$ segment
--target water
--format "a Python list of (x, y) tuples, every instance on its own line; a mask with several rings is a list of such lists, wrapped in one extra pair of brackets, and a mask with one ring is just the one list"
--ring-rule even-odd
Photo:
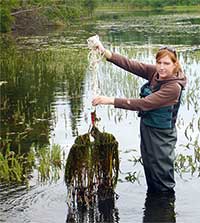
[[(1, 81), (8, 81), (1, 86), (1, 138), (12, 138), (12, 147), (17, 148), (19, 136), (21, 143), (21, 151), (27, 152), (33, 142), (42, 145), (47, 143), (60, 145), (63, 151), (67, 154), (77, 134), (83, 134), (87, 132), (91, 123), (89, 113), (95, 109), (90, 105), (93, 96), (92, 81), (92, 73), (87, 70), (87, 52), (86, 39), (97, 32), (104, 43), (108, 48), (127, 56), (144, 62), (153, 63), (156, 50), (162, 45), (171, 45), (177, 48), (179, 58), (184, 70), (188, 77), (188, 83), (180, 111), (177, 124), (178, 132), (178, 140), (176, 153), (191, 155), (199, 146), (199, 121), (200, 77), (198, 72), (200, 68), (200, 26), (199, 21), (200, 17), (198, 13), (184, 14), (160, 14), (158, 12), (145, 15), (115, 14), (100, 15), (97, 20), (74, 25), (69, 29), (53, 32), (39, 36), (17, 37), (17, 46), (13, 46), (11, 42), (5, 47), (1, 67)], [(113, 134), (119, 142), (120, 156), (120, 180), (117, 185), (116, 192), (120, 197), (112, 204), (104, 203), (86, 212), (79, 211), (75, 212), (76, 222), (102, 222), (102, 219), (107, 219), (103, 222), (181, 222), (196, 222), (200, 220), (199, 207), (199, 196), (200, 198), (198, 171), (191, 175), (191, 165), (187, 167), (188, 173), (183, 173), (182, 178), (176, 173), (176, 192), (174, 197), (157, 197), (146, 194), (146, 185), (142, 166), (138, 163), (134, 166), (130, 159), (140, 158), (139, 143), (139, 120), (135, 112), (115, 109), (111, 106), (99, 106), (96, 113), (101, 119), (100, 128)], [(45, 184), (38, 182), (36, 170), (32, 173), (33, 177), (29, 182), (30, 188), (14, 185), (0, 185), (0, 222), (36, 222), (40, 223), (53, 222), (65, 222), (70, 215), (67, 205), (67, 191), (64, 181), (64, 173), (62, 169), (59, 181)], [(138, 79), (105, 61), (99, 65), (98, 75), (99, 79), (99, 91), (103, 94), (110, 96), (125, 97), (138, 97), (142, 80)], [(129, 172), (139, 174), (139, 182), (132, 183), (124, 180)], [(22, 138), (20, 132), (24, 133)]]

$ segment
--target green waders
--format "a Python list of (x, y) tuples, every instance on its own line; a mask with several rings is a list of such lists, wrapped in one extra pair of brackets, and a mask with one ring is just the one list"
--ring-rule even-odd
[(176, 127), (169, 129), (161, 129), (148, 126), (144, 124), (141, 117), (140, 129), (141, 139), (141, 152), (144, 168), (146, 180), (149, 192), (169, 192), (169, 191), (173, 192), (173, 188), (175, 187), (174, 172), (175, 146), (177, 139)]

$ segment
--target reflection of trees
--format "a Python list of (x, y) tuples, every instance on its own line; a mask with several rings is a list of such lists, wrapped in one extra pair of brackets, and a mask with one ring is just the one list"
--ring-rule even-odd
[(64, 66), (64, 73), (63, 77), (65, 82), (66, 82), (66, 90), (68, 94), (70, 107), (71, 111), (71, 118), (72, 132), (74, 136), (76, 135), (77, 125), (77, 123), (80, 117), (81, 111), (82, 113), (83, 103), (82, 98), (84, 90), (83, 81), (84, 81), (85, 73), (85, 66), (87, 65), (86, 58), (81, 55), (81, 52), (76, 52), (70, 51), (69, 54)]
[(43, 144), (47, 144), (49, 135), (51, 114), (50, 104), (54, 99), (54, 91), (58, 81), (61, 80), (66, 80), (68, 86), (67, 90), (71, 100), (70, 104), (73, 116), (80, 114), (81, 106), (82, 83), (83, 77), (83, 70), (76, 61), (72, 61), (72, 57), (77, 59), (77, 52), (70, 53), (66, 51), (64, 52), (57, 52), (48, 50), (44, 51), (26, 50), (17, 50), (12, 44), (3, 44), (1, 41), (1, 46), (2, 50), (1, 55), (1, 81), (5, 81), (1, 86), (1, 147), (6, 148), (10, 142), (11, 149), (22, 149), (29, 148), (32, 143)]
[(48, 143), (48, 138), (49, 124), (48, 119), (50, 116), (50, 105), (49, 103), (52, 99), (52, 90), (55, 84), (53, 76), (53, 71), (48, 68), (48, 63), (46, 60), (47, 55), (42, 52), (30, 52), (18, 51), (9, 48), (8, 50), (5, 50), (1, 59), (1, 79), (8, 82), (1, 87), (1, 136), (3, 145), (6, 145), (5, 138), (9, 138), (11, 144), (11, 148), (15, 149), (20, 145), (31, 147), (32, 142), (37, 142)]
[[(183, 35), (181, 32), (177, 33), (176, 31), (172, 31), (165, 34), (170, 38), (166, 39), (159, 33), (152, 30), (141, 30), (137, 28), (133, 29), (121, 30), (116, 29), (109, 33), (109, 42), (126, 42), (141, 43), (145, 43), (150, 40), (151, 44), (156, 44), (160, 42), (163, 44), (169, 45), (182, 44), (195, 45), (199, 43), (199, 40), (198, 35), (191, 33)], [(159, 28), (155, 26), (155, 30)], [(172, 38), (175, 36), (176, 36), (176, 38)]]
[[(168, 45), (188, 45), (195, 46), (199, 45), (200, 41), (198, 37), (196, 26), (198, 27), (199, 19), (190, 17), (183, 14), (175, 14), (178, 16), (169, 15), (169, 12), (163, 11), (158, 11), (154, 11), (146, 12), (134, 12), (134, 18), (131, 13), (115, 14), (106, 14), (106, 17), (104, 14), (99, 16), (99, 20), (108, 21), (108, 25), (106, 30), (107, 34), (108, 41), (113, 44), (120, 43), (137, 44), (141, 45), (147, 43), (156, 44), (160, 43)], [(185, 25), (185, 29), (181, 28)], [(186, 28), (187, 32), (184, 32)]]

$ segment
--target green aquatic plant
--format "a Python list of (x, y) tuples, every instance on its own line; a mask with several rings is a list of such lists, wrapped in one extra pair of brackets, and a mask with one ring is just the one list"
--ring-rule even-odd
[(51, 152), (51, 158), (52, 166), (56, 168), (59, 167), (61, 170), (62, 165), (62, 161), (61, 157), (62, 157), (61, 153), (61, 149), (59, 145), (54, 144), (52, 147)]
[(75, 140), (75, 142), (71, 148), (68, 156), (65, 168), (65, 181), (68, 186), (71, 184), (75, 186), (81, 185), (83, 180), (82, 179), (82, 173), (86, 174), (86, 171), (90, 168), (89, 164), (90, 148), (90, 143), (89, 134), (83, 134), (85, 135), (78, 136)]
[(128, 172), (126, 176), (125, 175), (125, 180), (129, 182), (134, 183), (137, 181), (139, 184), (139, 174), (141, 174), (136, 172), (136, 171), (132, 172)]
[[(200, 176), (200, 152), (199, 135), (197, 135), (194, 139), (190, 134), (190, 137), (188, 132), (187, 134), (187, 138), (189, 142), (186, 144), (181, 146), (186, 149), (187, 153), (185, 154), (182, 153), (178, 154), (177, 154), (175, 162), (175, 169), (178, 174), (182, 177), (183, 175), (183, 173), (189, 173), (192, 175), (198, 175), (199, 178)], [(193, 128), (193, 127), (190, 123), (189, 127), (186, 128), (186, 132), (188, 131), (190, 127)]]
[[(69, 152), (65, 168), (65, 180), (68, 190), (68, 204), (70, 208), (73, 205), (77, 204), (77, 207), (87, 207), (95, 203), (96, 199), (100, 200), (104, 199), (114, 198), (114, 189), (116, 185), (118, 177), (119, 165), (118, 143), (113, 135), (105, 132), (100, 132), (94, 125), (90, 132), (83, 135), (77, 137)], [(91, 137), (94, 137), (92, 142)]]
[(15, 183), (27, 183), (28, 179), (28, 177), (31, 171), (35, 164), (35, 158), (33, 152), (31, 151), (27, 154), (19, 154), (21, 153), (16, 154), (14, 151), (10, 151), (8, 148), (5, 155), (3, 155), (0, 151), (0, 182), (10, 183), (14, 182)]
[[(20, 38), (17, 45), (9, 39), (0, 37), (1, 53), (0, 58), (1, 80), (0, 92), (1, 96), (0, 104), (1, 108), (1, 116), (0, 120), (1, 130), (1, 137), (4, 141), (8, 136), (11, 141), (11, 148), (16, 151), (20, 145), (23, 153), (28, 151), (32, 143), (38, 144), (41, 146), (49, 144), (50, 120), (54, 119), (54, 114), (51, 110), (51, 103), (56, 100), (55, 93), (59, 89), (67, 97), (70, 102), (70, 109), (72, 114), (72, 130), (75, 132), (77, 124), (75, 117), (79, 116), (83, 108), (84, 83), (86, 66), (86, 51), (81, 49), (72, 49), (67, 47), (60, 49), (56, 46), (52, 47), (49, 41), (48, 46), (44, 44), (47, 39), (40, 37)], [(5, 150), (6, 146), (1, 144), (0, 151)], [(24, 46), (30, 49), (23, 50)], [(74, 63), (74, 58), (77, 58), (76, 63)]]
[(61, 170), (62, 166), (62, 160), (61, 149), (59, 145), (53, 145), (52, 148), (48, 147), (43, 147), (39, 149), (38, 148), (37, 155), (38, 164), (37, 168), (38, 172), (38, 177), (39, 181), (44, 182), (49, 181), (47, 180), (53, 181), (57, 181), (60, 177), (59, 171)]
[(37, 149), (37, 153), (32, 145), (30, 152), (21, 154), (20, 152), (16, 153), (8, 148), (5, 154), (0, 152), (0, 183), (13, 183), (24, 184), (24, 183), (28, 185), (29, 178), (31, 178), (33, 169), (36, 169), (38, 172), (38, 180), (41, 182), (45, 182), (48, 180), (55, 181), (59, 179), (60, 175), (59, 171), (62, 167), (62, 160), (61, 149), (59, 145), (53, 145), (52, 148), (48, 147), (44, 147)]
[[(143, 165), (142, 157), (134, 154), (132, 154), (132, 156), (127, 160), (133, 164), (134, 169), (133, 171), (129, 171), (125, 173), (125, 178), (124, 176), (125, 181), (127, 181), (133, 183), (138, 182), (140, 184), (139, 178), (140, 178), (141, 173), (140, 171), (136, 171), (134, 170), (138, 168), (136, 168), (135, 169), (136, 165), (140, 164), (138, 165)], [(137, 149), (133, 149), (125, 151), (126, 152), (124, 153), (137, 152)], [(122, 181), (123, 183), (123, 180)]]
[(3, 181), (8, 182), (10, 179), (9, 173), (9, 169), (8, 160), (4, 158), (3, 154), (1, 152), (0, 155), (0, 181)]
[[(195, 120), (193, 119), (186, 128), (185, 130), (185, 134), (186, 138), (188, 141), (188, 143), (179, 145), (186, 151), (177, 152), (176, 159), (175, 157), (174, 164), (175, 172), (183, 179), (185, 174), (190, 174), (191, 176), (195, 176), (200, 177), (200, 149), (199, 138), (199, 134), (195, 135), (194, 132), (195, 127), (196, 129), (196, 123), (194, 123)], [(125, 180), (135, 184), (136, 180), (139, 184), (140, 171), (137, 171), (133, 170), (135, 171), (125, 173)], [(137, 164), (142, 165), (144, 165), (142, 161), (141, 156), (137, 155), (132, 155), (132, 157), (128, 159), (133, 165), (134, 168)], [(134, 149), (133, 152), (135, 151)]]
[(39, 180), (43, 182), (50, 178), (50, 152), (49, 148), (45, 147), (44, 147), (40, 149), (39, 149), (37, 153), (38, 160), (39, 160), (38, 168)]
[(105, 132), (100, 132), (98, 128), (94, 127), (93, 127), (91, 131), (91, 135), (94, 137), (93, 148), (91, 153), (92, 159), (92, 165), (95, 171), (94, 172), (99, 174), (95, 177), (100, 179), (99, 180), (107, 178), (108, 180), (107, 184), (110, 186), (115, 187), (117, 182), (118, 176), (119, 164), (118, 143), (113, 135), (109, 133)]

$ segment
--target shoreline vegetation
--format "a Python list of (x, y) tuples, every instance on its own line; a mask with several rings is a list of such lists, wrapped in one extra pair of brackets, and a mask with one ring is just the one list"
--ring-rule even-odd
[[(85, 77), (86, 55), (86, 51), (74, 49), (65, 49), (61, 52), (46, 50), (40, 50), (36, 49), (32, 54), (26, 50), (20, 52), (7, 41), (2, 41), (0, 37), (1, 55), (1, 74), (3, 74), (0, 84), (3, 92), (6, 86), (8, 88), (2, 98), (1, 118), (6, 128), (9, 125), (0, 137), (0, 185), (3, 183), (23, 183), (28, 184), (28, 180), (34, 176), (35, 170), (38, 172), (38, 177), (41, 182), (59, 179), (59, 172), (63, 167), (64, 156), (62, 156), (62, 151), (58, 144), (50, 149), (48, 140), (50, 128), (49, 119), (51, 115), (50, 104), (53, 100), (56, 83), (66, 81), (67, 96), (71, 101), (71, 111), (74, 124), (72, 126), (72, 133), (75, 134), (76, 130), (76, 120), (73, 118), (80, 114), (83, 103), (81, 95), (83, 95), (83, 81)], [(36, 30), (40, 34), (46, 26), (54, 28), (56, 26), (69, 26), (76, 20), (86, 20), (92, 17), (94, 18), (103, 13), (108, 13), (148, 11), (163, 12), (167, 11), (180, 12), (200, 12), (200, 5), (196, 6), (166, 6), (161, 8), (141, 7), (134, 7), (126, 8), (128, 4), (115, 4), (107, 3), (103, 5), (95, 7), (90, 13), (80, 9), (80, 13), (68, 15), (73, 11), (67, 11), (69, 7), (62, 8), (60, 4), (57, 7), (44, 5), (21, 7), (10, 8), (9, 14), (4, 14), (4, 25), (8, 25), (6, 33), (11, 34), (14, 32), (24, 35), (34, 35)], [(183, 154), (178, 154), (175, 165), (176, 171), (181, 177), (186, 173), (200, 177), (200, 148), (198, 138), (193, 138), (194, 127), (197, 120), (192, 119), (185, 131), (185, 135), (188, 141), (188, 145), (180, 145), (193, 155)], [(195, 86), (191, 86), (187, 93), (188, 107), (194, 105), (198, 112), (198, 97), (195, 93), (199, 86), (197, 78)], [(138, 181), (139, 172), (128, 172), (124, 179), (131, 182)], [(140, 157), (133, 156), (131, 160), (134, 165), (142, 163)], [(9, 23), (5, 16), (15, 16), (16, 19)], [(19, 94), (14, 100), (10, 94), (12, 87), (14, 94)], [(198, 130), (200, 130), (200, 119), (198, 119)], [(79, 58), (75, 64), (73, 58)], [(40, 145), (31, 145), (33, 141)], [(45, 4), (51, 0), (44, 0)], [(1, 9), (1, 20), (2, 18), (2, 6)], [(0, 0), (1, 6), (3, 1)], [(77, 100), (72, 101), (72, 98)]]
[[(56, 52), (42, 51), (32, 55), (25, 51), (19, 55), (17, 51), (9, 42), (3, 41), (0, 37), (1, 55), (2, 74), (10, 74), (11, 83), (25, 79), (23, 88), (15, 89), (16, 93), (21, 90), (21, 97), (26, 98), (21, 103), (15, 102), (16, 106), (12, 108), (9, 103), (9, 96), (2, 99), (4, 103), (1, 111), (6, 113), (8, 109), (12, 110), (10, 115), (13, 126), (17, 128), (16, 132), (11, 128), (6, 137), (0, 136), (0, 184), (12, 182), (23, 183), (27, 183), (32, 174), (33, 169), (37, 168), (40, 181), (51, 180), (51, 172), (57, 180), (59, 177), (58, 173), (62, 166), (62, 162), (61, 151), (58, 145), (51, 149), (48, 147), (36, 148), (32, 151), (29, 147), (29, 142), (32, 140), (48, 144), (48, 124), (47, 119), (50, 113), (50, 109), (47, 105), (52, 100), (52, 96), (49, 92), (49, 97), (42, 98), (42, 102), (35, 100), (43, 96), (43, 88), (50, 92), (55, 86), (55, 72), (58, 68), (59, 64), (51, 64), (52, 61), (60, 61), (63, 65), (61, 55), (58, 60)], [(0, 32), (11, 34), (15, 33), (25, 35), (33, 35), (37, 32), (39, 33), (47, 27), (68, 26), (76, 21), (86, 21), (92, 18), (98, 18), (99, 15), (109, 13), (128, 12), (146, 12), (150, 11), (167, 12), (200, 12), (200, 0), (193, 0), (189, 5), (167, 5), (165, 0), (127, 0), (122, 3), (118, 0), (113, 1), (103, 0), (48, 0), (9, 0), (11, 1), (0, 0)], [(62, 78), (65, 78), (70, 82), (68, 96), (78, 95), (82, 94), (83, 69), (86, 63), (82, 61), (86, 59), (84, 52), (79, 53), (70, 51), (69, 54), (66, 50), (66, 54), (63, 53), (63, 61), (69, 61), (63, 68)], [(175, 165), (178, 174), (186, 173), (197, 174), (200, 176), (200, 148), (198, 138), (192, 141), (188, 135), (189, 144), (184, 147), (192, 149), (194, 156), (178, 154)], [(127, 174), (126, 180), (133, 182), (137, 179), (136, 172)], [(32, 118), (31, 122), (26, 122), (26, 114), (27, 104), (29, 107), (29, 114)], [(32, 89), (37, 89), (36, 93), (31, 89), (27, 89), (32, 80), (35, 80), (35, 84)], [(81, 59), (78, 64), (73, 65), (74, 57), (78, 55)], [(193, 123), (185, 129), (187, 138), (188, 131), (193, 131)], [(75, 106), (79, 112), (82, 101), (78, 99)], [(135, 165), (140, 162), (140, 158), (135, 157), (132, 161)], [(1, 85), (7, 85), (7, 79), (2, 78)], [(172, 2), (175, 4), (181, 1), (168, 0), (167, 3)], [(193, 92), (188, 96), (192, 102)], [(22, 73), (25, 75), (22, 79), (18, 78)], [(45, 84), (39, 83), (45, 77)], [(79, 81), (74, 81), (75, 74), (80, 74), (75, 76)], [(32, 107), (37, 107), (37, 113)], [(13, 148), (20, 148), (20, 152)], [(7, 117), (6, 118), (2, 121), (7, 122)], [(29, 77), (34, 77), (35, 79), (29, 79)], [(20, 142), (25, 144), (21, 146)], [(36, 117), (43, 117), (41, 119)]]
[(6, 4), (5, 1), (0, 0), (0, 13), (1, 17), (0, 22), (0, 32), (3, 33), (10, 33), (8, 32), (16, 33), (20, 35), (29, 35), (36, 34), (40, 32), (40, 30), (65, 26), (70, 26), (74, 21), (81, 20), (85, 20), (93, 18), (101, 13), (107, 13), (130, 12), (134, 12), (157, 11), (168, 12), (172, 11), (177, 12), (191, 12), (200, 11), (200, 5), (198, 0), (189, 2), (179, 1), (171, 1), (156, 0), (152, 1), (144, 0), (140, 1), (136, 0), (133, 1), (129, 0), (125, 2), (121, 1), (112, 0), (108, 2), (104, 0), (96, 1), (98, 0), (85, 0), (79, 1), (73, 0), (61, 0), (57, 1), (49, 0), (46, 1), (38, 0), (21, 1), (13, 0)]
[(111, 4), (106, 4), (102, 6), (98, 6), (95, 10), (95, 14), (101, 12), (108, 12), (106, 13), (114, 12), (112, 13), (119, 12), (124, 12), (124, 10), (129, 11), (127, 12), (132, 12), (143, 11), (141, 12), (150, 11), (167, 11), (188, 12), (196, 12), (200, 11), (200, 4), (194, 5), (175, 5), (160, 7), (152, 7), (148, 6), (138, 7), (139, 6), (132, 7), (131, 8), (129, 4), (115, 4), (109, 5)]

